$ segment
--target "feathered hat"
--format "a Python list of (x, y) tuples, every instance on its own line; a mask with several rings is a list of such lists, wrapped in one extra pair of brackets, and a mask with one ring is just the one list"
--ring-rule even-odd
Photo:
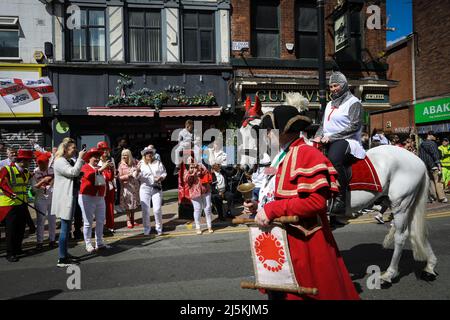
[(265, 114), (264, 115), (261, 120), (261, 128), (266, 129), (279, 129), (280, 134), (304, 131), (312, 122), (310, 118), (304, 115), (304, 112), (308, 110), (309, 101), (298, 92), (296, 93), (287, 93), (286, 95), (285, 104), (275, 107), (273, 111)]

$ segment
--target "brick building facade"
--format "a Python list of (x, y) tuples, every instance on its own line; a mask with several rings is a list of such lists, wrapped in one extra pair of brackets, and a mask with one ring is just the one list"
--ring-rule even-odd
[[(254, 101), (254, 96), (258, 95), (262, 101), (263, 111), (267, 111), (284, 100), (283, 92), (294, 91), (300, 92), (310, 100), (310, 115), (316, 122), (320, 121), (318, 111), (320, 106), (318, 98), (317, 21), (316, 1), (300, 0), (261, 1), (243, 0), (232, 0), (231, 33), (232, 47), (231, 62), (235, 71), (236, 107), (242, 107), (245, 97), (250, 96)], [(325, 43), (327, 78), (333, 69), (342, 71), (349, 80), (351, 89), (362, 101), (366, 111), (389, 109), (389, 87), (394, 84), (386, 79), (387, 64), (380, 57), (385, 50), (386, 36), (385, 28), (386, 6), (385, 1), (380, 1), (382, 28), (371, 30), (366, 27), (366, 20), (371, 15), (367, 11), (367, 7), (374, 3), (361, 0), (344, 1), (344, 10), (338, 6), (338, 1), (325, 1)], [(350, 47), (336, 54), (334, 39), (334, 21), (339, 10), (348, 11), (351, 33)], [(239, 51), (238, 43), (248, 44), (248, 48)]]
[(390, 100), (393, 108), (384, 112), (377, 112), (371, 115), (371, 127), (383, 129), (387, 133), (405, 133), (409, 127), (411, 133), (424, 134), (429, 131), (433, 131), (442, 137), (450, 137), (450, 67), (448, 63), (450, 48), (450, 17), (448, 13), (450, 9), (450, 1), (435, 1), (416, 0), (412, 2), (413, 14), (413, 33), (406, 38), (387, 48), (387, 59), (389, 66), (388, 79), (398, 81), (398, 86), (390, 89)]

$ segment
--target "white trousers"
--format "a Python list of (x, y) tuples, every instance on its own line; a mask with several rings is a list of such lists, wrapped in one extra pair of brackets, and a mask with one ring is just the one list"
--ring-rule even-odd
[(194, 217), (196, 228), (196, 229), (200, 229), (200, 218), (202, 210), (203, 208), (205, 213), (208, 228), (211, 228), (212, 224), (212, 218), (211, 214), (212, 210), (211, 197), (211, 193), (209, 193), (202, 195), (202, 196), (191, 200), (194, 210)]
[(153, 207), (153, 212), (155, 220), (155, 227), (158, 234), (162, 232), (162, 205), (163, 195), (162, 190), (156, 190), (151, 187), (141, 186), (139, 194), (140, 196), (140, 202), (142, 210), (142, 215), (144, 230), (144, 235), (149, 235), (151, 231), (150, 221), (150, 217), (151, 203)]
[(92, 228), (94, 217), (96, 221), (95, 235), (96, 247), (103, 246), (103, 233), (105, 220), (106, 210), (105, 199), (104, 197), (84, 195), (80, 194), (78, 200), (80, 207), (82, 211), (83, 221), (83, 230), (84, 238), (86, 246), (91, 245)]
[(46, 214), (46, 216), (40, 215), (42, 214), (37, 213), (37, 230), (36, 234), (37, 238), (37, 243), (42, 243), (44, 239), (45, 218), (47, 218), (48, 222), (49, 240), (51, 241), (55, 241), (56, 225), (56, 216), (51, 214), (51, 207), (52, 199), (35, 199), (35, 208), (41, 212)]

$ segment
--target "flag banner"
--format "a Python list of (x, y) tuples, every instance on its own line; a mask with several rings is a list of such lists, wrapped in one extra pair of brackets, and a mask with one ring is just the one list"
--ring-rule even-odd
[(44, 77), (36, 80), (8, 79), (0, 79), (0, 94), (8, 106), (11, 108), (29, 103), (42, 97), (48, 100), (49, 104), (58, 104), (57, 98), (50, 80), (48, 77)]
[(290, 257), (287, 239), (287, 234), (284, 228), (277, 225), (272, 225), (261, 229), (259, 226), (249, 226), (250, 244), (256, 281), (256, 285), (269, 289), (273, 288), (299, 289), (299, 286), (295, 277), (294, 271)]

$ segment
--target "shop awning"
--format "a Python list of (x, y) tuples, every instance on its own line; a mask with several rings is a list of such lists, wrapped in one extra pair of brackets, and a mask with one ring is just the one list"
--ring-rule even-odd
[(124, 117), (154, 117), (156, 110), (145, 107), (92, 107), (87, 109), (89, 116), (103, 116)]
[(146, 107), (104, 107), (100, 106), (96, 107), (87, 108), (88, 115), (93, 116), (104, 116), (127, 117), (154, 117), (156, 113), (159, 113), (159, 117), (193, 117), (216, 116), (221, 116), (222, 107), (174, 107), (164, 107), (158, 112), (154, 109)]
[(159, 117), (182, 117), (189, 116), (193, 117), (214, 116), (221, 116), (222, 107), (192, 107), (194, 108), (186, 107), (180, 107), (178, 108), (162, 108), (159, 113)]

